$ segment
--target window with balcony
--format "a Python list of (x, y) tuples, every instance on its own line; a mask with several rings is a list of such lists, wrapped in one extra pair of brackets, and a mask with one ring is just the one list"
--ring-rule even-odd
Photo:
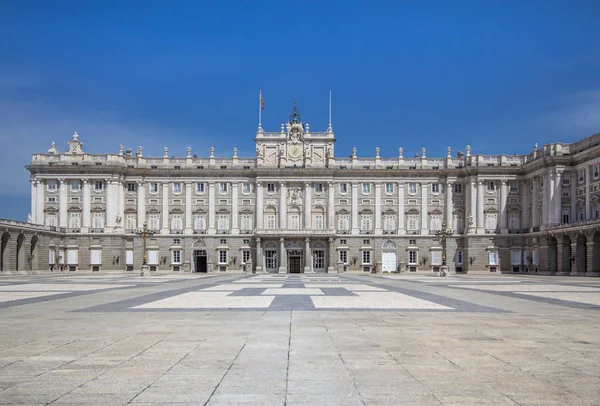
[(373, 215), (371, 214), (361, 214), (360, 219), (360, 229), (361, 233), (370, 233), (372, 230), (372, 223)]
[(174, 233), (181, 233), (183, 230), (183, 215), (181, 214), (172, 214), (171, 217), (171, 232)]
[(194, 231), (197, 233), (204, 233), (206, 230), (206, 214), (195, 214), (194, 217)]
[(81, 225), (81, 213), (79, 212), (72, 212), (68, 213), (68, 228), (76, 230), (80, 229)]
[(148, 229), (153, 230), (158, 230), (161, 228), (160, 225), (160, 214), (156, 213), (152, 213), (147, 215), (147, 225)]
[(395, 214), (389, 213), (383, 215), (383, 231), (386, 233), (391, 233), (396, 231), (396, 218)]
[(406, 217), (406, 229), (409, 234), (418, 234), (420, 228), (419, 227), (419, 215), (417, 214), (408, 214)]
[(245, 234), (252, 231), (253, 222), (253, 218), (252, 214), (242, 214), (240, 217), (241, 232)]
[(132, 231), (136, 229), (137, 221), (137, 215), (133, 213), (129, 213), (125, 215), (125, 229), (128, 230)]
[(104, 219), (105, 217), (103, 212), (96, 212), (92, 213), (92, 221), (91, 228), (94, 230), (99, 231), (104, 229), (104, 223), (105, 225)]
[(350, 215), (345, 213), (343, 213), (338, 215), (338, 231), (342, 232), (349, 231), (350, 229)]
[(221, 214), (217, 214), (217, 232), (224, 233), (229, 231), (229, 214), (227, 213), (219, 213)]

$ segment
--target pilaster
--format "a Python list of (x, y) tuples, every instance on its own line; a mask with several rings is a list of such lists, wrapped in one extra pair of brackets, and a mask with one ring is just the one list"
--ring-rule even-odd
[(89, 232), (89, 229), (91, 225), (91, 204), (90, 187), (90, 183), (89, 179), (85, 178), (82, 181), (82, 223), (81, 232), (85, 233)]
[(484, 200), (485, 202), (484, 185), (483, 180), (478, 180), (477, 183), (477, 213), (476, 211), (477, 217), (476, 224), (477, 234), (485, 234), (484, 211)]
[(352, 182), (352, 210), (351, 214), (352, 218), (352, 235), (359, 235), (358, 224), (358, 185), (356, 182)]
[(285, 242), (284, 238), (280, 238), (280, 262), (279, 266), (278, 273), (287, 273), (287, 253), (285, 247)]
[(381, 183), (377, 182), (375, 184), (375, 211), (374, 216), (375, 216), (374, 220), (375, 224), (375, 235), (382, 235), (381, 222), (381, 215), (382, 217), (381, 208)]
[(404, 205), (405, 193), (405, 182), (397, 182), (398, 192), (398, 235), (406, 235), (405, 224), (405, 209)]
[(311, 182), (304, 182), (304, 208), (303, 212), (304, 216), (303, 225), (304, 229), (311, 229), (311, 209), (312, 205), (311, 198)]
[(445, 215), (446, 229), (452, 230), (454, 229), (453, 224), (453, 184), (449, 179), (446, 183), (445, 194), (446, 201), (445, 204)]
[(67, 185), (64, 179), (58, 179), (59, 183), (59, 227), (63, 228), (67, 227)]
[(190, 235), (193, 234), (192, 223), (192, 182), (186, 182), (185, 185), (185, 225), (184, 234)]
[(421, 235), (425, 235), (429, 234), (427, 218), (428, 218), (428, 203), (427, 188), (428, 184), (423, 182), (421, 185)]
[(232, 221), (231, 228), (232, 235), (239, 235), (239, 219), (238, 200), (239, 186), (238, 182), (232, 182), (232, 206), (231, 217)]
[[(263, 229), (263, 195), (262, 182), (256, 182), (256, 187), (255, 185), (256, 191), (256, 228), (260, 230)], [(260, 264), (262, 270), (262, 265), (263, 261), (258, 259), (257, 260), (257, 272)]]
[(146, 183), (143, 181), (137, 183), (137, 228), (141, 228), (146, 220)]
[(162, 185), (162, 229), (161, 234), (170, 234), (169, 223), (169, 182), (163, 182)]
[(335, 193), (335, 184), (332, 182), (328, 182), (328, 201), (327, 222), (327, 226), (328, 230), (332, 231), (336, 229), (335, 222), (335, 213), (334, 209), (335, 199), (334, 201)]
[(508, 219), (506, 205), (507, 207), (507, 181), (504, 179), (501, 180), (500, 195), (499, 209), (500, 215), (500, 231), (503, 235), (508, 233)]
[(208, 234), (213, 236), (216, 232), (215, 227), (215, 219), (216, 215), (215, 208), (215, 182), (211, 180), (208, 184), (208, 197), (209, 201), (208, 216)]
[(287, 229), (287, 219), (286, 192), (287, 188), (285, 182), (280, 182), (279, 186), (280, 186), (279, 209), (279, 227), (283, 230)]

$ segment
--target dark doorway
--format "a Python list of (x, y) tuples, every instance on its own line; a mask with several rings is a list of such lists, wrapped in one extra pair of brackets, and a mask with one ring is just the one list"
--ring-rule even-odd
[(302, 251), (300, 250), (289, 250), (288, 253), (288, 272), (291, 273), (302, 273)]
[(194, 252), (194, 256), (195, 272), (197, 272), (206, 273), (208, 269), (207, 266), (207, 255), (205, 250), (195, 250)]
[(555, 237), (550, 237), (549, 241), (548, 262), (548, 271), (553, 274), (557, 272), (558, 260), (558, 249), (557, 247), (558, 243)]

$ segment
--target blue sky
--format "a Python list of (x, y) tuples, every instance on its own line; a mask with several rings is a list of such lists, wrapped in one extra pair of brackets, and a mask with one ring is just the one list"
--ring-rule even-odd
[(374, 156), (376, 146), (384, 157), (395, 157), (400, 146), (408, 156), (427, 148), (428, 156), (444, 156), (447, 145), (455, 152), (470, 144), (474, 153), (529, 153), (535, 143), (571, 142), (600, 131), (600, 2), (596, 1), (250, 1), (1, 1), (0, 5), (0, 172), (0, 217), (24, 220), (29, 212), (29, 174), (24, 168), (33, 152), (46, 152), (53, 140), (61, 151), (76, 130), (88, 153), (117, 152), (119, 143), (132, 148), (142, 144), (146, 155), (160, 155), (166, 145), (172, 155), (182, 156), (189, 145), (201, 157), (214, 145), (217, 156), (230, 156), (234, 146), (242, 157), (254, 155), (253, 139), (258, 117), (258, 92), (262, 89), (265, 102), (263, 128), (277, 132), (296, 99), (304, 121), (313, 131), (326, 130), (328, 118), (328, 91), (333, 91), (333, 127), (337, 137), (336, 156), (348, 156), (355, 146), (359, 156)]

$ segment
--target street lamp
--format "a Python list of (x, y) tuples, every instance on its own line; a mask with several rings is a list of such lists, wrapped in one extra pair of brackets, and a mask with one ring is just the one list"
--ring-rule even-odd
[(149, 230), (147, 227), (147, 222), (144, 222), (142, 228), (135, 231), (135, 235), (136, 234), (142, 237), (143, 243), (143, 262), (141, 272), (141, 276), (144, 276), (147, 269), (148, 268), (147, 263), (147, 255), (146, 240), (148, 237), (152, 237), (154, 234), (153, 230)]
[(453, 235), (452, 230), (446, 228), (446, 224), (444, 221), (442, 224), (442, 229), (435, 231), (435, 235), (440, 240), (442, 248), (442, 267), (440, 271), (440, 275), (445, 276), (448, 268), (446, 262), (446, 244), (447, 238)]

